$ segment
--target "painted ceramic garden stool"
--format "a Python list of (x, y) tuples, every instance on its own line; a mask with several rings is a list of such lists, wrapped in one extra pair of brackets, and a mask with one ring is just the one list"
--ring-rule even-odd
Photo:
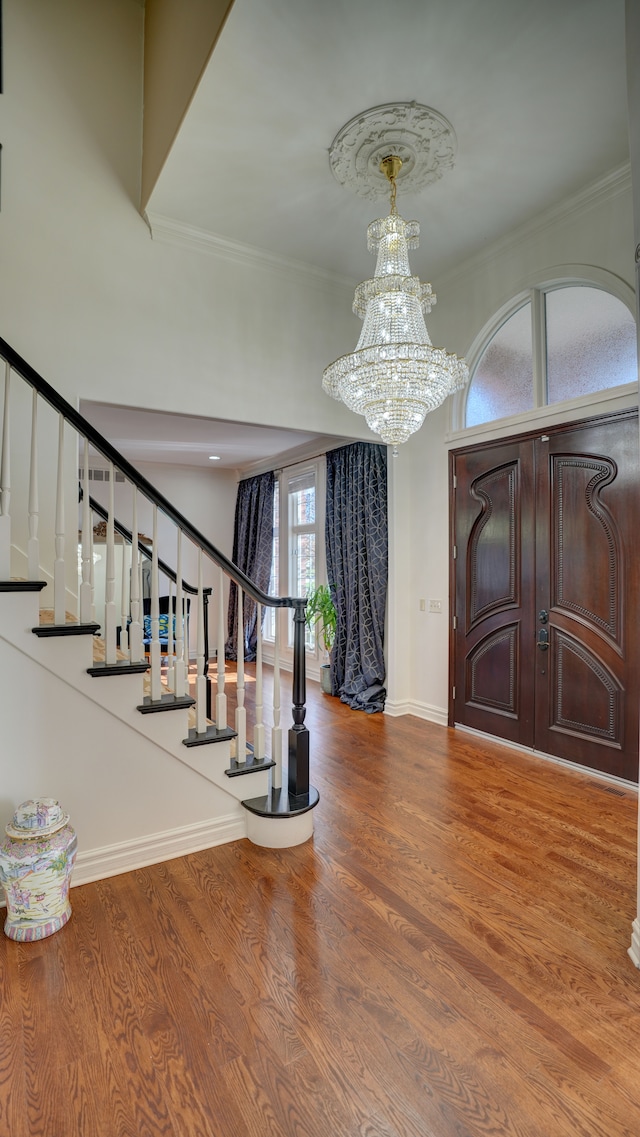
[(69, 822), (69, 815), (63, 812), (58, 802), (50, 797), (23, 802), (15, 812), (11, 823), (6, 826), (6, 836), (0, 847), (0, 880), (5, 890), (7, 909), (4, 931), (9, 938), (19, 941), (36, 941), (51, 935), (65, 925), (71, 914), (69, 895), (70, 878), (77, 849), (77, 837)]

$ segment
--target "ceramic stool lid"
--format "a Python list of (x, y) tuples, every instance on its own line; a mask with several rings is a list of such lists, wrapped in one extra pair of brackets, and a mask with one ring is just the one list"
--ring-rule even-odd
[(45, 836), (55, 833), (69, 822), (69, 815), (63, 811), (58, 801), (51, 797), (24, 801), (16, 810), (10, 823), (6, 825), (5, 832), (10, 837), (18, 839), (31, 839)]

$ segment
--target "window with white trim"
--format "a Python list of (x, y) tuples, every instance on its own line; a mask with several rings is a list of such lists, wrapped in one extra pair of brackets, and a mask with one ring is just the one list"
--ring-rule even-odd
[[(324, 529), (324, 459), (291, 467), (279, 472), (274, 493), (273, 539), (273, 555), (269, 591), (271, 595), (289, 595), (303, 598), (316, 588), (324, 569), (322, 536)], [(268, 642), (275, 639), (275, 624), (279, 609), (268, 609), (265, 615), (264, 637)], [(289, 609), (286, 640), (281, 640), (285, 649), (293, 645), (293, 620)], [(306, 628), (305, 644), (309, 651), (316, 652), (315, 630)]]
[(622, 300), (597, 286), (586, 283), (563, 282), (530, 292), (495, 331), (473, 370), (466, 400), (465, 427), (472, 427), (634, 382), (638, 380), (636, 325), (630, 310)]

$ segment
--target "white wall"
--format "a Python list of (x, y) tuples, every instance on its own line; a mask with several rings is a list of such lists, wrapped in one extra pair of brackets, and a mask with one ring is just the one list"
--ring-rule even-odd
[(328, 360), (354, 344), (359, 323), (351, 313), (352, 289), (304, 268), (275, 270), (260, 260), (238, 262), (153, 240), (137, 208), (140, 172), (142, 7), (131, 0), (28, 0), (6, 0), (4, 7), (3, 181), (2, 185), (0, 299), (3, 337), (73, 403), (79, 397), (214, 417), (302, 428), (346, 436), (367, 428), (321, 390), (321, 373)]

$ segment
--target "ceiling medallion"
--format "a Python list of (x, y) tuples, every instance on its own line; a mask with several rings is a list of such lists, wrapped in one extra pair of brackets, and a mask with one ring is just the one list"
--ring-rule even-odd
[(380, 167), (383, 159), (391, 153), (403, 161), (398, 180), (405, 192), (419, 192), (437, 180), (453, 166), (457, 150), (457, 140), (453, 128), (446, 118), (433, 109), (414, 102), (383, 104), (365, 111), (351, 119), (336, 135), (329, 150), (329, 158), (332, 171), (337, 181), (368, 200), (376, 200), (387, 195), (388, 182)]

